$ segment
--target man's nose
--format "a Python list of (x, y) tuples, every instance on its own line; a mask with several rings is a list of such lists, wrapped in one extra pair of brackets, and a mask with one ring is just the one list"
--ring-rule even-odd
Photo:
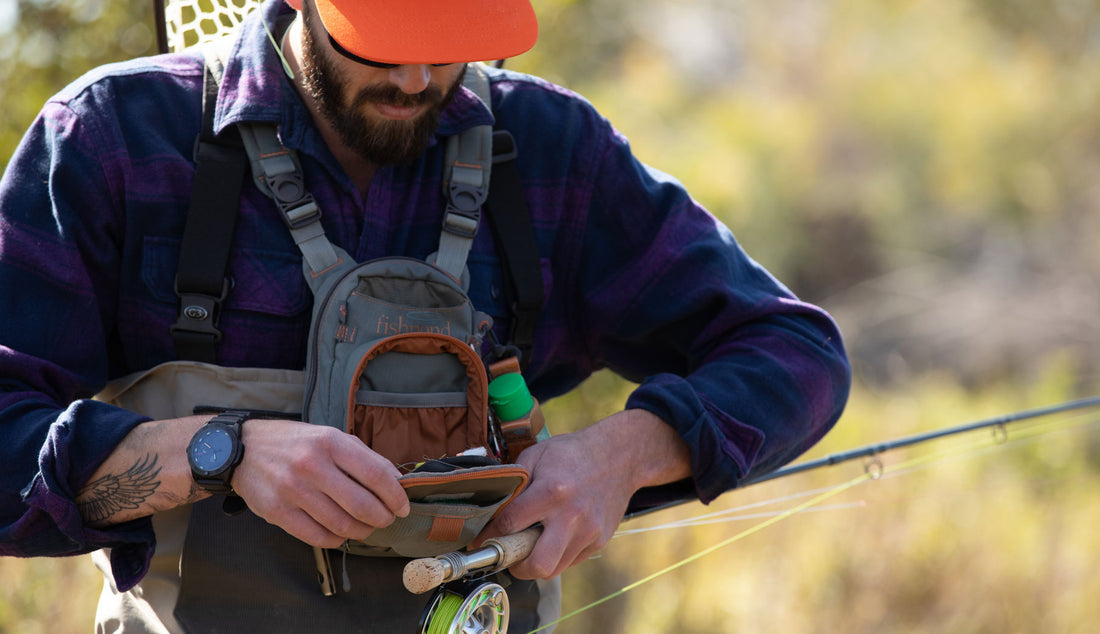
[(390, 81), (406, 94), (417, 94), (424, 91), (428, 86), (431, 79), (430, 66), (425, 64), (416, 65), (412, 64), (407, 64), (390, 69), (389, 74)]

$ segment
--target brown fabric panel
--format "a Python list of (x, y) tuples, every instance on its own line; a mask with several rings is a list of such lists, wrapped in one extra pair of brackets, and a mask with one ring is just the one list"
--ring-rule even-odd
[(466, 408), (419, 408), (373, 407), (360, 406), (353, 409), (350, 423), (352, 431), (375, 451), (384, 456), (396, 465), (421, 462), (430, 459), (456, 455), (472, 447), (467, 443), (469, 420), (469, 413)]
[(465, 521), (462, 517), (453, 517), (438, 515), (433, 518), (432, 525), (427, 537), (428, 541), (443, 542), (454, 542), (459, 541)]
[(488, 446), (487, 416), (488, 400), (487, 386), (488, 380), (481, 358), (469, 346), (454, 338), (430, 333), (409, 333), (388, 338), (373, 346), (360, 361), (356, 369), (356, 376), (361, 376), (367, 364), (380, 355), (393, 351), (425, 355), (450, 354), (458, 357), (465, 367), (468, 379), (466, 408), (393, 408), (363, 407), (356, 404), (359, 381), (352, 381), (348, 397), (348, 432), (358, 436), (371, 447), (398, 465), (457, 454), (469, 448)]

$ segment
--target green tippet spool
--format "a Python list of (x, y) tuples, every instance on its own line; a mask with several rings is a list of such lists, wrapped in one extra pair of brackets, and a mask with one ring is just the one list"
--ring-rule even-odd
[(502, 441), (502, 459), (506, 462), (517, 462), (521, 453), (536, 443), (550, 438), (539, 403), (531, 394), (522, 375), (517, 372), (506, 372), (493, 379), (488, 386), (488, 394), (490, 407), (498, 424), (499, 436)]
[(430, 602), (421, 620), (419, 634), (507, 634), (509, 619), (509, 603), (507, 595), (503, 587), (495, 583), (483, 583), (479, 585), (472, 583), (460, 583), (455, 585), (449, 584), (440, 587)]
[(509, 421), (519, 419), (527, 415), (535, 404), (522, 375), (517, 373), (505, 373), (492, 380), (488, 387), (489, 401), (495, 412), (501, 421)]

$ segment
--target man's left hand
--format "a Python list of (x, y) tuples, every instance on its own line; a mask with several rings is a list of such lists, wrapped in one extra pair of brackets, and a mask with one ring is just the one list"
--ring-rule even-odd
[(511, 566), (510, 571), (515, 577), (547, 579), (558, 576), (566, 569), (592, 556), (608, 543), (622, 519), (632, 496), (639, 488), (676, 481), (690, 476), (688, 447), (671, 427), (649, 412), (642, 410), (626, 410), (579, 431), (552, 437), (525, 450), (517, 460), (532, 473), (528, 487), (486, 527), (475, 544), (486, 538), (518, 532), (539, 522), (545, 529), (528, 559)]

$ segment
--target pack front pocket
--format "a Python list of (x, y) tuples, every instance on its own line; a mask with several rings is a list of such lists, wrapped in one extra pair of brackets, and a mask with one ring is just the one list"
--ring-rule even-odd
[(395, 555), (409, 557), (430, 557), (466, 547), (488, 522), (506, 506), (525, 488), (530, 474), (520, 465), (491, 465), (457, 469), (443, 473), (423, 472), (405, 474), (400, 481), (410, 499), (410, 515), (399, 519), (389, 526), (375, 530), (365, 541), (350, 540), (343, 546), (349, 553), (361, 555)]
[[(414, 464), (429, 459), (456, 455), (468, 449), (487, 446), (487, 376), (481, 360), (469, 345), (446, 335), (430, 333), (409, 333), (384, 339), (370, 348), (358, 362), (348, 399), (347, 431), (359, 437), (373, 449), (397, 465)], [(416, 391), (402, 377), (412, 372), (419, 378), (415, 383)]]

